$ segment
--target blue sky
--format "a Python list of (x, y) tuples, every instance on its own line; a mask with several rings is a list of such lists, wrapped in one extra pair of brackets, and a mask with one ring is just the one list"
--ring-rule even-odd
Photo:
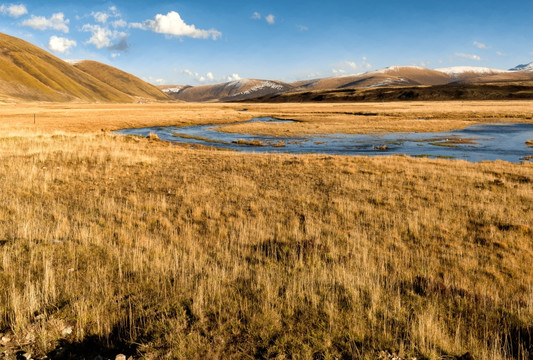
[(4, 2), (0, 2), (0, 32), (23, 38), (63, 59), (92, 59), (120, 68), (155, 84), (207, 84), (242, 78), (276, 79), (290, 81), (363, 72), (395, 65), (414, 65), (434, 68), (466, 65), (506, 69), (533, 61), (533, 1), (453, 0), (374, 1), (342, 0), (318, 1), (314, 0), (224, 1), (205, 0), (163, 1), (38, 1)]

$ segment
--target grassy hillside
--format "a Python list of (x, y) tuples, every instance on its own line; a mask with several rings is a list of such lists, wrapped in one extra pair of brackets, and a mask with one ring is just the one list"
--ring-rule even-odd
[(169, 100), (168, 96), (155, 86), (148, 83), (130, 74), (110, 66), (94, 61), (85, 60), (75, 63), (75, 67), (109, 85), (131, 96), (142, 98), (160, 100)]
[(155, 100), (167, 100), (167, 96), (155, 87), (131, 75), (111, 67), (89, 61), (76, 67), (23, 40), (0, 33), (0, 99), (30, 101), (51, 101), (55, 102), (66, 101), (129, 103), (133, 102), (140, 98)]
[(247, 99), (246, 102), (326, 102), (366, 102), (395, 101), (425, 101), (474, 100), (510, 100), (533, 99), (533, 82), (524, 81), (515, 83), (475, 84), (462, 84), (427, 86), (413, 86), (366, 88), (351, 88), (327, 90), (303, 91), (263, 96), (255, 99)]

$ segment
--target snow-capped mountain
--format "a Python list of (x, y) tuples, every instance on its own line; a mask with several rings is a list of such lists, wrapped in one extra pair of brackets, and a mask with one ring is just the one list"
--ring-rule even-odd
[(484, 67), (459, 66), (454, 67), (440, 68), (434, 70), (442, 72), (448, 75), (454, 79), (457, 79), (463, 77), (468, 74), (469, 75), (492, 75), (504, 73), (509, 72), (506, 70), (502, 70)]
[(515, 67), (509, 70), (512, 71), (533, 71), (533, 62), (532, 62), (528, 64), (522, 64)]

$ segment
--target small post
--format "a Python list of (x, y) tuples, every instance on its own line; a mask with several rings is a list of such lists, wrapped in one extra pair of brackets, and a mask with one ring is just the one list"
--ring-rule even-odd
[(34, 112), (34, 124), (36, 124), (36, 115)]

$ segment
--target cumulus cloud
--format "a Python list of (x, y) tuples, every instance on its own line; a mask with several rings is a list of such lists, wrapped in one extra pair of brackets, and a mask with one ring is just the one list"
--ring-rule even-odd
[(455, 53), (455, 56), (465, 58), (471, 60), (481, 61), (481, 57), (477, 55), (473, 54), (457, 53)]
[(28, 11), (25, 5), (21, 4), (15, 5), (17, 4), (12, 4), (6, 5), (2, 4), (1, 6), (0, 4), (0, 13), (15, 18), (25, 15), (29, 12)]
[(150, 30), (156, 33), (179, 37), (186, 37), (207, 39), (211, 37), (214, 41), (223, 34), (215, 29), (206, 30), (198, 29), (193, 25), (189, 25), (185, 23), (177, 12), (171, 10), (167, 15), (157, 14), (153, 20), (147, 20), (142, 23), (134, 23), (130, 24), (130, 27), (146, 30)]
[(23, 21), (21, 25), (30, 27), (34, 29), (43, 31), (49, 29), (51, 29), (68, 33), (69, 29), (68, 25), (70, 21), (69, 19), (65, 19), (64, 14), (60, 12), (61, 13), (55, 13), (49, 18), (38, 16), (33, 15), (28, 19)]
[(477, 42), (479, 41), (475, 41), (474, 40), (473, 45), (480, 49), (489, 49), (490, 47), (483, 43)]
[(253, 13), (251, 18), (255, 20), (260, 20), (262, 17), (260, 13), (259, 12), (255, 12)]
[(97, 22), (104, 24), (106, 23), (110, 15), (108, 13), (102, 12), (94, 12), (91, 14)]
[(114, 6), (110, 6), (107, 11), (103, 11), (93, 12), (91, 14), (95, 21), (102, 24), (106, 24), (107, 23), (109, 19), (116, 18), (120, 19), (121, 22), (121, 15), (118, 11), (118, 9)]
[(272, 25), (273, 24), (275, 24), (275, 16), (271, 14), (270, 14), (266, 16), (265, 19), (267, 22), (268, 23)]
[(118, 19), (120, 20), (113, 21), (111, 25), (115, 28), (122, 28), (127, 26), (128, 25), (127, 22), (122, 19)]
[(51, 51), (58, 53), (63, 54), (67, 53), (70, 48), (77, 46), (77, 42), (75, 40), (71, 40), (67, 38), (55, 36), (51, 36), (49, 40), (48, 47)]
[(214, 80), (214, 76), (212, 72), (208, 72), (206, 75), (206, 77), (209, 81), (213, 81)]
[[(110, 50), (125, 51), (128, 47), (127, 40), (128, 34), (97, 25), (86, 24), (82, 27), (82, 31), (86, 32), (90, 32), (92, 34), (91, 38), (87, 41), (88, 44), (92, 44), (99, 49), (106, 48)], [(113, 40), (119, 40), (117, 43), (113, 44)]]

